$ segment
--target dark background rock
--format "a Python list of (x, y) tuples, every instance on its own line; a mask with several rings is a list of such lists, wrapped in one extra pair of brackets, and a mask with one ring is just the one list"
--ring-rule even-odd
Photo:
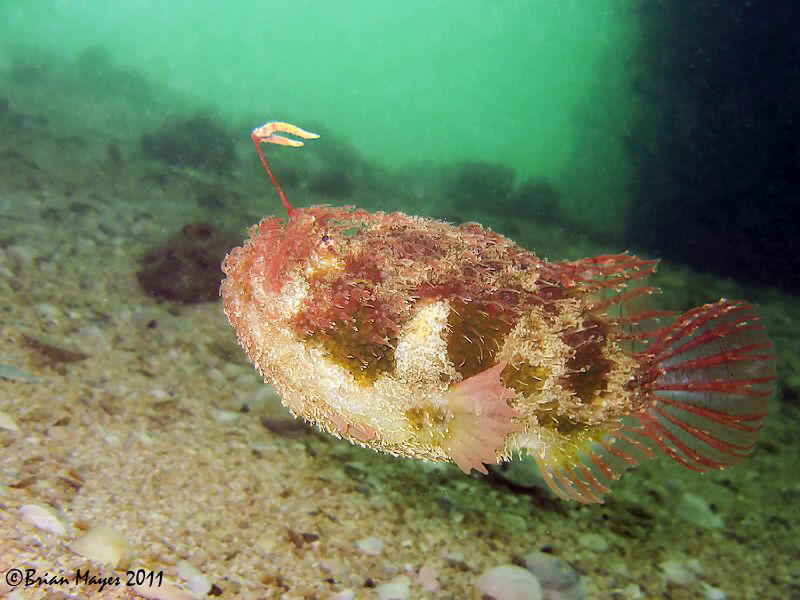
[(174, 301), (186, 304), (217, 301), (219, 288), (223, 275), (221, 268), (222, 261), (229, 250), (240, 243), (242, 235), (220, 229), (207, 223), (200, 222), (187, 225), (161, 245), (147, 252), (140, 260), (141, 267), (137, 274), (137, 278), (146, 292), (158, 299)]
[(234, 165), (236, 156), (233, 136), (220, 124), (208, 114), (200, 114), (187, 118), (175, 118), (167, 120), (159, 131), (143, 134), (141, 138), (141, 148), (145, 155), (155, 158), (173, 166), (188, 167), (222, 173), (229, 171)]

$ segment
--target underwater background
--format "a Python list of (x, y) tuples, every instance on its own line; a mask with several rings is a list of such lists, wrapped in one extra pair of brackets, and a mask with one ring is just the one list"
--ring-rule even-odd
[[(16, 585), (0, 579), (0, 594), (18, 598), (114, 597), (344, 598), (800, 598), (800, 467), (800, 350), (798, 209), (800, 197), (800, 5), (793, 2), (647, 2), (596, 0), (553, 2), (269, 2), (33, 0), (0, 4), (0, 567), (67, 576), (68, 582)], [(261, 217), (283, 212), (249, 138), (251, 130), (269, 120), (286, 120), (322, 136), (302, 150), (266, 147), (272, 168), (294, 205), (348, 205), (484, 224), (552, 261), (623, 251), (664, 259), (652, 281), (663, 289), (656, 306), (681, 311), (724, 297), (747, 299), (757, 307), (775, 344), (778, 390), (754, 455), (725, 471), (700, 476), (659, 458), (625, 474), (603, 506), (580, 506), (554, 499), (524, 461), (467, 478), (454, 467), (391, 459), (320, 434), (292, 419), (240, 350), (218, 299), (221, 259)], [(489, 583), (485, 575), (502, 565), (517, 565), (539, 582)], [(162, 587), (126, 586), (126, 569), (164, 576)], [(110, 585), (75, 580), (77, 569), (111, 579)]]

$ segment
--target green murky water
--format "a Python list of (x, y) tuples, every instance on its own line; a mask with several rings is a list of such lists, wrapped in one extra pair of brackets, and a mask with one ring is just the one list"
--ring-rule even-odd
[[(0, 47), (7, 62), (14, 54), (50, 52), (69, 62), (89, 48), (103, 48), (116, 65), (133, 68), (151, 84), (177, 92), (185, 108), (210, 108), (235, 122), (254, 126), (271, 119), (320, 123), (348, 138), (366, 159), (397, 167), (432, 161), (482, 160), (507, 165), (519, 178), (545, 177), (558, 189), (571, 213), (588, 223), (604, 216), (612, 228), (616, 220), (607, 218), (609, 207), (624, 204), (628, 172), (619, 137), (631, 119), (632, 103), (628, 87), (630, 57), (635, 31), (625, 4), (605, 0), (491, 3), (481, 2), (245, 2), (236, 6), (210, 1), (129, 1), (115, 2), (80, 1), (7, 3), (0, 6)], [(63, 118), (85, 119), (86, 115), (75, 112)], [(143, 105), (142, 112), (152, 112), (154, 107)], [(202, 144), (200, 131), (192, 143)]]

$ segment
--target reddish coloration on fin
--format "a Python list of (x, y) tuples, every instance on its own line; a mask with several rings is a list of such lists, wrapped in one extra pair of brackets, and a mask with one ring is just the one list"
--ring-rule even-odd
[(330, 417), (340, 434), (342, 435), (346, 434), (348, 428), (348, 424), (345, 418), (338, 414), (332, 414)]
[(625, 253), (621, 254), (604, 255), (573, 261), (564, 261), (548, 265), (549, 270), (553, 271), (561, 284), (570, 287), (583, 283), (600, 288), (620, 289), (632, 280), (641, 279), (653, 273), (659, 260), (647, 260)]
[(355, 438), (362, 442), (367, 442), (375, 437), (376, 433), (374, 429), (365, 425), (358, 425), (348, 422), (342, 415), (334, 413), (330, 415), (330, 419), (334, 424), (341, 435), (349, 434)]
[(364, 425), (360, 425), (350, 424), (348, 430), (351, 435), (357, 439), (363, 442), (367, 442), (375, 437), (376, 433), (374, 429), (368, 426)]
[(581, 503), (603, 503), (602, 496), (609, 493), (611, 484), (626, 470), (653, 456), (649, 440), (638, 436), (637, 430), (624, 424), (618, 429), (599, 433), (584, 440), (574, 440), (555, 455), (535, 456), (545, 482), (556, 495), (565, 500), (575, 500)]
[(641, 413), (634, 415), (640, 422), (641, 432), (675, 461), (695, 471), (724, 468), (750, 453), (755, 446), (757, 434), (767, 414), (767, 401), (771, 393), (774, 374), (772, 347), (752, 307), (742, 302), (721, 300), (716, 303), (691, 310), (657, 333), (641, 358), (651, 364), (644, 376), (645, 386), (652, 400)]
[(645, 328), (645, 323), (652, 322), (656, 319), (674, 314), (669, 311), (652, 310), (636, 306), (645, 297), (659, 291), (656, 287), (642, 285), (643, 281), (655, 271), (659, 260), (646, 260), (626, 253), (622, 253), (542, 265), (540, 271), (547, 274), (560, 286), (579, 289), (592, 297), (587, 297), (587, 311), (595, 315), (603, 317), (608, 323), (619, 328), (616, 334), (619, 339), (636, 341), (651, 337), (652, 323)]
[(619, 305), (632, 300), (641, 296), (653, 293), (658, 288), (652, 287), (637, 287), (639, 288), (630, 289), (595, 302), (588, 305), (588, 310), (595, 313), (604, 311), (614, 305)]
[(507, 400), (515, 396), (515, 391), (503, 386), (500, 376), (507, 363), (504, 361), (460, 382), (448, 391), (444, 399), (448, 408), (453, 414), (448, 426), (448, 437), (445, 449), (452, 460), (467, 474), (474, 468), (484, 474), (489, 473), (483, 463), (497, 464), (497, 453), (504, 445), (505, 435), (520, 430), (520, 426), (511, 420), (519, 414), (507, 404)]

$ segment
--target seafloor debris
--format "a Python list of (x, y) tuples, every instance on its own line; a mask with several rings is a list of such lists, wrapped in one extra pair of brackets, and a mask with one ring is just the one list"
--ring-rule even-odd
[(63, 512), (49, 505), (40, 503), (33, 503), (22, 506), (19, 510), (22, 520), (31, 524), (40, 529), (61, 535), (66, 535), (70, 527), (69, 519), (65, 516)]
[(699, 527), (707, 529), (718, 529), (722, 527), (724, 523), (722, 518), (714, 512), (708, 502), (701, 497), (693, 493), (687, 492), (682, 495), (675, 508), (675, 514), (682, 519)]
[(22, 333), (22, 338), (23, 344), (29, 348), (33, 353), (35, 362), (41, 365), (55, 369), (61, 369), (66, 364), (80, 361), (86, 359), (89, 355), (73, 348), (69, 348), (45, 337), (40, 334)]
[(71, 544), (70, 548), (79, 555), (99, 563), (122, 568), (129, 564), (133, 557), (133, 547), (119, 531), (109, 527), (98, 526), (91, 529)]
[(543, 600), (541, 585), (536, 577), (529, 570), (513, 565), (500, 565), (487, 570), (477, 579), (476, 586), (484, 598), (489, 597), (498, 600), (519, 600), (523, 599), (536, 600)]
[(238, 235), (204, 222), (188, 224), (161, 245), (150, 250), (139, 260), (141, 267), (137, 274), (138, 281), (148, 293), (158, 299), (175, 301), (185, 304), (216, 301), (222, 275), (220, 265), (227, 251), (237, 243)]
[(559, 557), (545, 552), (531, 552), (514, 561), (534, 574), (542, 588), (544, 600), (586, 600), (588, 596), (587, 586), (576, 569), (570, 563)]
[(20, 430), (19, 426), (13, 417), (12, 417), (5, 412), (0, 411), (0, 429), (3, 429), (14, 432), (19, 432)]
[(20, 381), (28, 383), (33, 383), (37, 381), (37, 377), (34, 375), (22, 369), (12, 366), (4, 364), (0, 364), (0, 378), (10, 381)]

